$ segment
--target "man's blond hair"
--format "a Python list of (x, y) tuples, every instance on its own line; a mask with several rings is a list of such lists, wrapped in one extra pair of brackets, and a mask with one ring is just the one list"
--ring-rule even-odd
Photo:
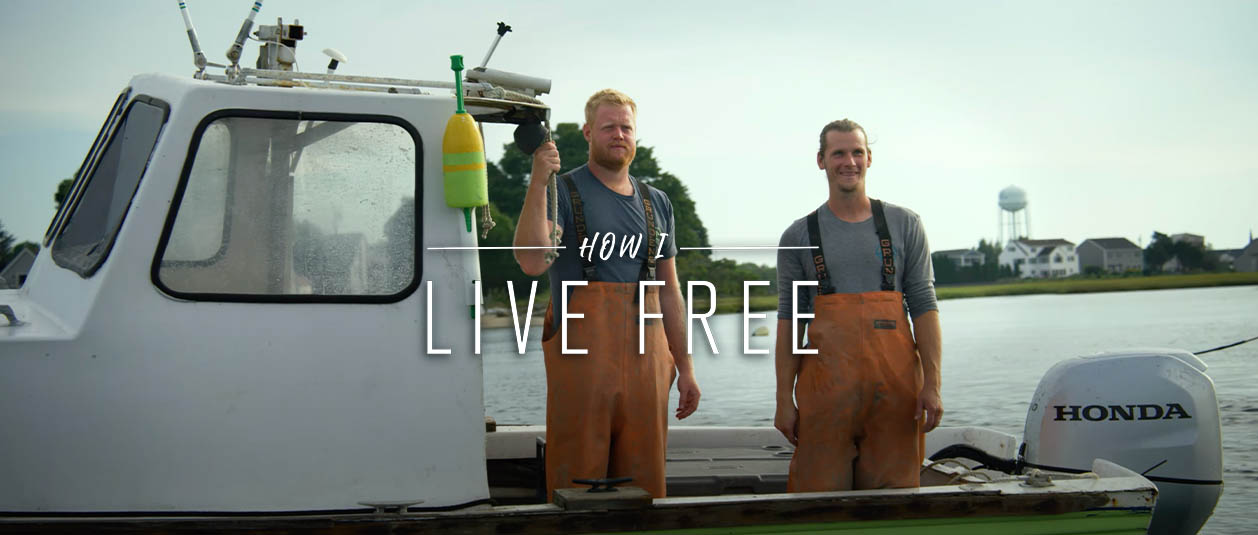
[(595, 114), (599, 106), (604, 104), (619, 105), (628, 105), (636, 118), (636, 104), (628, 95), (611, 88), (598, 91), (589, 98), (585, 106), (585, 119), (587, 124), (592, 123)]

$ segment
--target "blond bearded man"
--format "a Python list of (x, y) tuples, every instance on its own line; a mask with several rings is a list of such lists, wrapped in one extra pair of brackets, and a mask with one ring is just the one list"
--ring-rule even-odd
[[(551, 141), (534, 151), (532, 173), (514, 240), (515, 246), (550, 246), (550, 222), (559, 227), (562, 249), (552, 265), (541, 250), (516, 250), (516, 258), (523, 271), (533, 277), (549, 271), (552, 299), (547, 313), (543, 338), (547, 377), (547, 444), (546, 463), (548, 495), (558, 488), (575, 487), (571, 480), (628, 476), (655, 497), (665, 497), (664, 451), (666, 446), (668, 393), (675, 378), (680, 397), (676, 418), (686, 418), (697, 408), (700, 394), (689, 355), (685, 353), (683, 306), (675, 268), (674, 220), (671, 203), (665, 193), (641, 183), (627, 172), (636, 152), (636, 105), (627, 95), (611, 89), (597, 92), (587, 101), (582, 132), (589, 145), (589, 162), (557, 179), (559, 214), (547, 214), (546, 192), (549, 175), (560, 170), (559, 152)], [(609, 233), (615, 239), (614, 253), (604, 258), (597, 247), (582, 249), (597, 237), (600, 245)], [(619, 255), (624, 240), (638, 244), (631, 254)], [(639, 309), (664, 318), (638, 321)], [(639, 286), (641, 281), (664, 282), (664, 286)], [(565, 350), (587, 350), (586, 354), (565, 354)], [(645, 346), (639, 354), (639, 329)], [(564, 316), (580, 315), (585, 317), (563, 321)], [(565, 288), (564, 281), (584, 283)]]

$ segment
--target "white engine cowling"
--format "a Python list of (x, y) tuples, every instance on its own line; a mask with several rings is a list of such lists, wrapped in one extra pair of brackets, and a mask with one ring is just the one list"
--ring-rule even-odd
[(1141, 349), (1070, 359), (1057, 363), (1042, 377), (1030, 405), (1026, 421), (1023, 458), (1027, 466), (1082, 473), (1090, 468), (1093, 458), (1107, 459), (1140, 473), (1157, 485), (1159, 493), (1149, 530), (1151, 534), (1173, 534), (1196, 533), (1209, 518), (1222, 492), (1222, 459), (1219, 411), (1212, 380), (1203, 373), (1208, 367), (1192, 353), (1171, 349)]

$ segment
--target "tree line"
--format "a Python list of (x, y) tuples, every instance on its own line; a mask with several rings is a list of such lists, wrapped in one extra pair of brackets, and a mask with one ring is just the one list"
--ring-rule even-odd
[[(16, 237), (5, 230), (2, 222), (0, 222), (0, 270), (7, 266), (23, 249), (28, 249), (33, 253), (38, 254), (40, 247), (39, 243), (28, 241), (16, 243)], [(67, 178), (59, 183), (53, 197), (55, 208), (55, 212), (60, 210), (73, 182), (73, 178)]]
[(39, 252), (39, 244), (27, 241), (26, 242), (16, 243), (16, 238), (5, 230), (3, 222), (0, 222), (0, 269), (2, 269), (19, 254), (22, 249), (29, 249), (34, 253)]
[(1172, 260), (1178, 261), (1180, 271), (1217, 271), (1221, 267), (1216, 256), (1210, 255), (1204, 245), (1183, 241), (1175, 241), (1168, 235), (1155, 231), (1149, 246), (1144, 249), (1144, 258), (1145, 272), (1151, 274), (1162, 273), (1166, 264)]
[[(513, 142), (505, 144), (503, 155), (498, 162), (488, 164), (490, 204), (489, 208), (496, 224), (481, 245), (510, 247), (529, 181), (532, 167), (532, 156), (521, 152)], [(666, 193), (673, 207), (675, 228), (675, 243), (680, 247), (710, 247), (708, 232), (685, 185), (680, 178), (662, 169), (654, 155), (652, 147), (639, 145), (628, 172), (643, 182)], [(776, 269), (772, 267), (711, 258), (711, 251), (679, 251), (676, 260), (678, 276), (683, 287), (690, 281), (708, 281), (716, 287), (719, 296), (741, 296), (743, 280), (768, 280), (776, 288)], [(529, 277), (520, 270), (510, 250), (482, 250), (480, 254), (482, 277), (487, 293), (503, 301), (507, 281), (516, 281), (517, 295), (521, 289), (527, 291), (528, 280), (539, 280), (539, 288), (548, 288), (548, 276)], [(577, 123), (558, 123), (552, 135), (561, 158), (561, 174), (586, 164), (588, 157), (588, 145)]]

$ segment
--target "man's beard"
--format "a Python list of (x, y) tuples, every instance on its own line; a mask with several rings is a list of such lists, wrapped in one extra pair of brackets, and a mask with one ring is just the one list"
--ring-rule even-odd
[(636, 147), (628, 146), (623, 158), (613, 154), (610, 148), (603, 150), (596, 147), (592, 147), (591, 159), (600, 166), (609, 169), (618, 171), (627, 168), (633, 160), (636, 154)]

